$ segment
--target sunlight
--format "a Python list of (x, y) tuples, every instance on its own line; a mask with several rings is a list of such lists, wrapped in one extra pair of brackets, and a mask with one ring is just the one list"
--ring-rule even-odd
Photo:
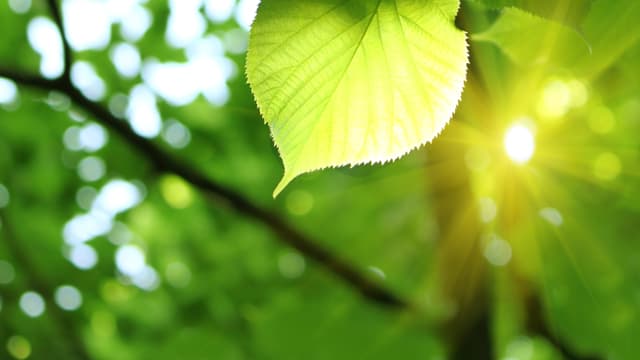
[(85, 96), (92, 100), (100, 100), (106, 95), (106, 85), (96, 72), (95, 69), (91, 63), (84, 61), (77, 61), (72, 65), (71, 72), (71, 80), (74, 85), (80, 89)]
[(92, 268), (97, 264), (98, 260), (98, 256), (96, 250), (92, 247), (88, 245), (84, 244), (73, 245), (70, 251), (68, 257), (69, 261), (80, 270), (88, 270)]
[(235, 0), (207, 0), (205, 3), (205, 10), (208, 17), (212, 22), (217, 23), (222, 23), (228, 20), (232, 16), (235, 5)]
[(44, 313), (45, 309), (45, 304), (44, 300), (41, 295), (33, 291), (28, 291), (23, 294), (20, 298), (19, 303), (20, 307), (26, 315), (33, 318), (38, 317)]
[(65, 0), (62, 6), (65, 32), (71, 47), (77, 51), (83, 51), (93, 49), (102, 49), (106, 47), (111, 39), (111, 20), (109, 16), (105, 16), (107, 9), (105, 2), (99, 2), (84, 0)]
[(116, 252), (115, 259), (118, 270), (123, 274), (130, 276), (134, 276), (140, 273), (144, 270), (146, 264), (145, 261), (145, 255), (142, 249), (135, 245), (125, 245), (118, 248)]
[(28, 39), (31, 46), (41, 57), (40, 66), (40, 71), (42, 75), (48, 78), (54, 78), (62, 74), (64, 65), (63, 60), (63, 51), (62, 42), (59, 31), (55, 24), (49, 19), (42, 17), (36, 17), (30, 21), (27, 30)]
[(57, 305), (64, 310), (69, 311), (77, 310), (82, 304), (82, 295), (78, 289), (72, 286), (68, 285), (64, 285), (57, 288), (55, 292), (54, 299)]
[(110, 58), (119, 73), (126, 78), (132, 78), (139, 74), (141, 66), (141, 56), (137, 48), (131, 44), (123, 42), (116, 45), (110, 50)]
[(168, 43), (175, 48), (184, 48), (198, 39), (205, 33), (207, 25), (205, 19), (201, 14), (200, 9), (202, 2), (197, 0), (181, 1), (173, 0), (169, 2), (171, 11), (168, 19), (165, 36)]
[(130, 123), (134, 131), (140, 136), (148, 138), (152, 138), (160, 134), (162, 127), (162, 120), (156, 104), (156, 97), (147, 86), (141, 84), (136, 86), (131, 90), (129, 103), (126, 112)]
[(29, 11), (31, 7), (31, 0), (9, 0), (8, 3), (9, 3), (9, 7), (15, 12), (21, 14), (23, 14)]
[(504, 140), (504, 144), (507, 155), (516, 163), (523, 164), (530, 160), (533, 155), (535, 148), (535, 143), (532, 131), (528, 128), (522, 125), (515, 125), (507, 130)]
[(235, 16), (236, 21), (240, 27), (248, 31), (250, 28), (256, 15), (257, 9), (259, 2), (258, 0), (241, 0), (237, 6)]
[(17, 95), (17, 88), (14, 82), (8, 79), (4, 78), (0, 78), (0, 104), (10, 104), (16, 99)]

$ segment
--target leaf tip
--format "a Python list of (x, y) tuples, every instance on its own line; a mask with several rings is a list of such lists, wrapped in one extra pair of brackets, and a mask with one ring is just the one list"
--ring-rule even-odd
[(283, 177), (280, 181), (275, 188), (273, 192), (273, 198), (276, 198), (284, 189), (297, 175), (298, 174), (293, 174), (285, 170), (284, 176)]

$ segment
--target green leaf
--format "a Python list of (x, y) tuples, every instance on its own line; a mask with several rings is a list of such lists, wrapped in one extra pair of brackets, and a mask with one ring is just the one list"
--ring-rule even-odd
[(584, 35), (593, 49), (592, 56), (580, 58), (576, 65), (577, 70), (587, 76), (595, 76), (610, 66), (626, 51), (640, 41), (640, 5), (640, 1), (614, 0), (595, 1), (589, 13), (584, 22)]
[[(490, 28), (483, 32), (472, 36), (472, 40), (490, 42), (496, 44), (507, 56), (520, 65), (534, 65), (550, 63), (555, 63), (570, 66), (577, 57), (583, 57), (588, 55), (589, 49), (584, 39), (574, 30), (557, 22), (546, 19), (516, 8), (504, 8), (499, 17)], [(567, 50), (577, 50), (571, 53)]]
[(453, 24), (459, 5), (459, 0), (350, 0), (297, 1), (291, 0), (262, 0), (251, 32), (247, 63), (247, 75), (260, 110), (271, 131), (284, 163), (285, 174), (273, 193), (275, 197), (293, 178), (303, 173), (328, 167), (388, 162), (433, 139), (444, 127), (452, 115), (462, 92), (467, 66), (466, 35)]
[(593, 0), (469, 0), (480, 4), (488, 8), (495, 9), (501, 9), (505, 7), (516, 7), (542, 17), (555, 20), (563, 23), (568, 26), (576, 28), (580, 28), (581, 23), (588, 12)]

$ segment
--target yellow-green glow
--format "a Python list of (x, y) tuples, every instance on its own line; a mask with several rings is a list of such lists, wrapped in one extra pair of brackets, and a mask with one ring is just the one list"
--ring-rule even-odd
[(614, 129), (615, 125), (615, 118), (613, 113), (606, 107), (602, 106), (596, 108), (592, 110), (588, 118), (588, 122), (590, 127), (593, 132), (600, 134), (605, 134), (610, 132)]
[(8, 339), (7, 344), (7, 350), (11, 356), (17, 359), (25, 359), (29, 357), (31, 353), (31, 346), (28, 340), (21, 336), (13, 336)]
[(161, 182), (161, 193), (168, 204), (174, 208), (181, 209), (188, 207), (193, 201), (193, 194), (189, 185), (181, 178), (173, 175), (169, 175), (164, 177)]
[(622, 169), (622, 165), (620, 160), (618, 156), (614, 154), (609, 152), (605, 152), (596, 157), (593, 168), (594, 174), (598, 179), (603, 180), (612, 180), (616, 178), (620, 173)]
[(555, 78), (546, 82), (542, 89), (536, 105), (536, 112), (541, 119), (550, 122), (554, 122), (562, 119), (572, 108), (576, 108), (584, 106), (588, 99), (589, 95), (586, 86), (580, 81), (576, 79), (563, 80)]
[(534, 154), (535, 146), (535, 140), (532, 131), (524, 125), (514, 125), (508, 129), (505, 135), (504, 142), (505, 150), (509, 158), (515, 162), (521, 164), (528, 162)]
[(304, 215), (308, 213), (312, 209), (314, 200), (312, 195), (308, 191), (296, 190), (298, 191), (293, 191), (287, 196), (286, 201), (286, 205), (287, 209), (291, 214), (298, 215)]

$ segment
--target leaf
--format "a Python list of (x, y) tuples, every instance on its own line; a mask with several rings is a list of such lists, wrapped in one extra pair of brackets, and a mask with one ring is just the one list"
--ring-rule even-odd
[(487, 8), (496, 9), (501, 9), (505, 7), (517, 7), (521, 9), (532, 13), (541, 17), (558, 21), (568, 26), (579, 29), (584, 18), (589, 11), (591, 4), (594, 0), (470, 0), (473, 2), (481, 4)]
[(261, 113), (268, 124), (284, 163), (284, 176), (274, 191), (274, 197), (294, 178), (300, 174), (323, 168), (370, 163), (381, 163), (393, 160), (433, 139), (444, 127), (452, 115), (462, 92), (467, 66), (466, 34), (455, 28), (453, 22), (459, 6), (459, 0), (350, 0), (295, 1), (291, 0), (262, 0), (251, 33), (247, 61), (247, 76)]
[(591, 45), (593, 50), (591, 56), (580, 58), (576, 65), (578, 71), (586, 76), (595, 76), (611, 65), (626, 51), (640, 41), (640, 5), (640, 1), (614, 0), (595, 1), (589, 13), (584, 22), (584, 35)]
[[(576, 57), (583, 57), (589, 54), (589, 49), (584, 39), (574, 30), (557, 22), (542, 18), (517, 8), (508, 7), (502, 10), (499, 18), (494, 22), (490, 28), (483, 32), (472, 36), (472, 40), (490, 42), (495, 44), (508, 56), (515, 62), (522, 65), (530, 65), (554, 62), (559, 64), (568, 65), (572, 64)], [(570, 54), (569, 49), (577, 51)]]

